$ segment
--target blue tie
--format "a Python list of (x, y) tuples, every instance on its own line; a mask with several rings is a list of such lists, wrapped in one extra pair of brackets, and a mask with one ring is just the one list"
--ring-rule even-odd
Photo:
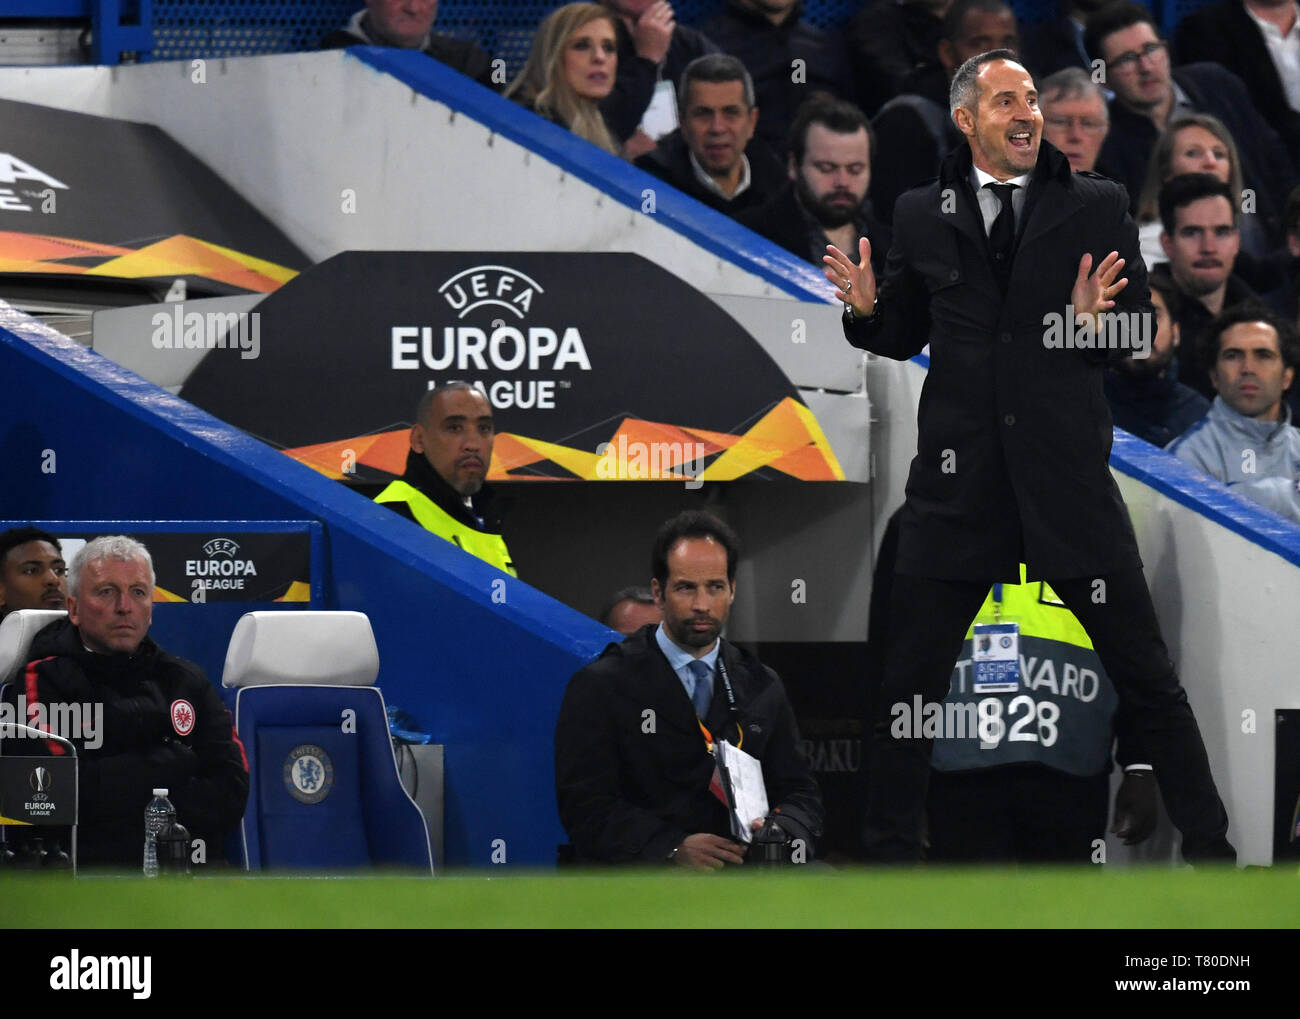
[(707, 715), (712, 698), (712, 686), (711, 677), (712, 671), (709, 665), (699, 660), (693, 660), (688, 665), (688, 669), (694, 678), (695, 682), (692, 697), (692, 702), (698, 717), (704, 719)]

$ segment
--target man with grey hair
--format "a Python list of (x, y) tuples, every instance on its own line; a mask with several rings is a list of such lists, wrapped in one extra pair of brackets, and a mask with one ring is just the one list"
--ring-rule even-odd
[[(248, 792), (248, 765), (229, 712), (199, 665), (164, 652), (150, 637), (155, 574), (148, 548), (127, 535), (98, 537), (78, 550), (69, 568), (68, 617), (45, 626), (33, 639), (26, 666), (16, 678), (15, 693), (24, 696), (28, 720), (55, 718), (54, 705), (94, 705), (93, 722), (80, 732), (57, 732), (77, 744), (80, 769), (78, 856), (81, 865), (136, 868), (142, 865), (143, 813), (155, 787), (165, 788), (193, 840), (191, 863), (205, 863), (220, 858), (222, 842), (242, 818)], [(17, 753), (61, 756), (66, 750), (52, 741), (25, 740)]]
[(501, 512), (493, 490), (484, 482), (491, 463), (495, 434), (491, 403), (485, 394), (468, 382), (454, 381), (427, 390), (418, 403), (409, 437), (410, 448), (404, 474), (384, 488), (375, 500), (467, 552), (512, 575), (517, 575), (500, 529)]
[[(968, 628), (994, 582), (1019, 583), (1022, 561), (1031, 580), (1045, 580), (1084, 626), (1135, 727), (1189, 861), (1230, 860), (1235, 856), (1199, 729), (1160, 633), (1131, 523), (1108, 464), (1113, 427), (1101, 393), (1104, 364), (1131, 353), (1107, 328), (1150, 326), (1151, 302), (1125, 189), (1096, 173), (1073, 173), (1062, 153), (1042, 138), (1043, 120), (1033, 79), (1010, 50), (996, 50), (967, 59), (952, 79), (951, 117), (967, 142), (945, 159), (938, 180), (905, 193), (897, 204), (893, 245), (879, 289), (865, 239), (856, 263), (837, 248), (828, 248), (826, 275), (845, 307), (844, 331), (851, 345), (896, 359), (912, 358), (928, 343), (931, 357), (918, 417), (918, 450), (906, 485), (884, 663), (870, 752), (866, 848), (876, 860), (918, 860), (934, 733), (893, 726), (897, 705), (943, 702)], [(1009, 664), (1018, 662), (1017, 636), (1008, 628), (996, 636)], [(1052, 321), (1093, 343), (1052, 342)]]
[(754, 138), (759, 116), (752, 79), (741, 60), (725, 54), (710, 54), (692, 61), (683, 72), (678, 87), (680, 127), (660, 140), (658, 147), (636, 161), (636, 165), (710, 207), (731, 216), (763, 204), (783, 185), (783, 171), (778, 157), (763, 143)]
[(1093, 171), (1110, 125), (1106, 94), (1081, 67), (1067, 67), (1052, 74), (1042, 81), (1040, 101), (1044, 121), (1043, 136), (1066, 156), (1073, 171)]
[(601, 611), (599, 618), (602, 623), (624, 636), (628, 636), (645, 626), (662, 621), (662, 613), (650, 588), (642, 585), (622, 588), (612, 596)]

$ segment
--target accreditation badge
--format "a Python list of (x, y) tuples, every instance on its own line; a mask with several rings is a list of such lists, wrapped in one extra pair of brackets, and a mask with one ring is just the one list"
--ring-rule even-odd
[(988, 624), (974, 624), (972, 638), (972, 669), (973, 673), (972, 690), (975, 694), (1012, 693), (1020, 689), (1019, 626), (1014, 621)]

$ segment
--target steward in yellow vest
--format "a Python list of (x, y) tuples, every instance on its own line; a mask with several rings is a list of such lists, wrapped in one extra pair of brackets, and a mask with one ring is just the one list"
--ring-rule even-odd
[(392, 482), (376, 497), (375, 501), (387, 505), (426, 529), (513, 576), (518, 576), (502, 534), (481, 530), (465, 519), (468, 513), (458, 496), (459, 513), (454, 506), (451, 513), (444, 509), (427, 494), (407, 481), (411, 474), (412, 461), (419, 461), (436, 481), (442, 482), (419, 455), (412, 453), (408, 455), (408, 469), (403, 479)]
[[(944, 703), (889, 705), (891, 723), (901, 735), (933, 739), (928, 796), (928, 859), (939, 862), (1027, 862), (1104, 863), (1113, 759), (1125, 769), (1125, 778), (1116, 794), (1113, 830), (1130, 845), (1148, 837), (1156, 821), (1155, 784), (1133, 730), (1086, 631), (1045, 582), (1027, 582), (1023, 563), (1018, 584), (994, 584), (972, 623), (953, 672), (949, 693)], [(878, 660), (888, 633), (888, 592), (895, 566), (899, 518), (895, 513), (882, 540), (872, 596), (871, 640)]]
[(499, 504), (492, 489), (484, 482), (491, 460), (495, 434), (491, 404), (482, 392), (466, 382), (450, 382), (425, 392), (416, 408), (405, 472), (402, 478), (389, 484), (374, 500), (512, 576), (517, 574), (501, 532)]

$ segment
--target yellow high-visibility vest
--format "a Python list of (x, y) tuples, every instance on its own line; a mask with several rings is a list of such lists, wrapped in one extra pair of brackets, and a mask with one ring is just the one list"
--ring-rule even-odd
[(416, 520), (422, 527), (512, 576), (517, 576), (503, 536), (477, 530), (450, 515), (425, 494), (405, 481), (395, 479), (374, 499), (378, 503), (406, 502)]

